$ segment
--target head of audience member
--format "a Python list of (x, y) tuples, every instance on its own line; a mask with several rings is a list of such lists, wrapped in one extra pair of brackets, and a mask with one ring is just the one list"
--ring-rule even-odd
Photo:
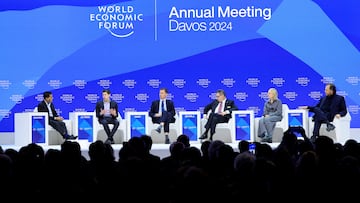
[(130, 156), (134, 158), (138, 158), (143, 159), (146, 154), (146, 149), (144, 141), (139, 137), (131, 137), (128, 142), (128, 146), (130, 150), (129, 152), (131, 153)]
[(315, 141), (315, 152), (318, 154), (319, 158), (329, 157), (334, 158), (335, 158), (335, 147), (334, 142), (331, 138), (327, 136), (321, 135)]
[(14, 164), (17, 162), (18, 158), (19, 154), (18, 156), (19, 152), (18, 151), (12, 148), (7, 148), (9, 149), (6, 149), (4, 153), (9, 156), (12, 160)]
[(166, 88), (160, 88), (159, 93), (159, 97), (161, 100), (165, 100), (167, 97), (168, 93), (168, 89)]
[(58, 166), (61, 164), (61, 153), (59, 149), (48, 149), (45, 154), (44, 158), (45, 164), (47, 168), (53, 170), (55, 169), (60, 170)]
[(187, 163), (191, 165), (196, 165), (200, 164), (201, 160), (201, 150), (196, 147), (193, 146), (189, 147), (184, 147), (182, 154), (182, 159), (184, 163)]
[(283, 135), (282, 139), (278, 147), (282, 147), (286, 148), (291, 155), (297, 155), (298, 151), (298, 142), (297, 137), (293, 131), (289, 130), (288, 130), (284, 132)]
[(234, 149), (229, 145), (227, 144), (223, 144), (225, 145), (221, 145), (218, 149), (217, 156), (217, 161), (221, 164), (224, 169), (233, 169), (233, 166), (235, 155)]
[(218, 152), (221, 146), (225, 145), (225, 143), (223, 141), (219, 140), (215, 140), (211, 142), (208, 149), (209, 159), (210, 161), (214, 161), (218, 159)]
[(278, 91), (274, 88), (269, 88), (267, 93), (268, 97), (268, 98), (270, 101), (274, 101), (278, 99)]
[(359, 158), (360, 161), (360, 142), (359, 144), (356, 140), (352, 139), (347, 140), (344, 144), (343, 149), (343, 151), (345, 156), (348, 155), (353, 156)]
[(81, 152), (81, 148), (79, 143), (77, 142), (68, 141), (64, 141), (61, 145), (60, 149), (63, 162), (64, 163), (71, 165), (73, 165), (73, 164), (77, 166), (81, 164), (82, 157)]
[(43, 97), (46, 103), (48, 103), (48, 104), (53, 102), (53, 97), (52, 92), (48, 91), (46, 91), (43, 93)]
[(110, 162), (116, 161), (115, 160), (115, 158), (113, 146), (109, 143), (104, 143), (105, 147), (105, 161)]
[(188, 136), (184, 134), (182, 134), (177, 137), (177, 141), (183, 143), (185, 147), (190, 147), (190, 140)]
[(19, 149), (19, 159), (20, 157), (21, 161), (25, 161), (26, 163), (30, 164), (30, 163), (38, 165), (38, 164), (42, 164), (44, 160), (45, 153), (42, 147), (39, 145), (35, 143), (31, 143)]
[(221, 102), (225, 100), (226, 98), (226, 94), (224, 90), (223, 89), (219, 89), (216, 91), (216, 95), (214, 96), (216, 96), (216, 100), (219, 102)]
[(147, 135), (143, 135), (140, 137), (143, 142), (144, 142), (145, 146), (146, 153), (150, 153), (150, 151), (152, 147), (153, 141), (151, 137), (152, 136)]
[(211, 143), (211, 142), (210, 140), (206, 140), (202, 142), (201, 145), (200, 149), (201, 149), (202, 154), (203, 158), (208, 159), (209, 155), (209, 147)]
[(239, 141), (238, 145), (238, 149), (240, 153), (244, 152), (249, 151), (249, 143), (250, 145), (249, 141), (245, 140), (240, 140), (242, 141)]
[(257, 142), (256, 145), (256, 152), (255, 154), (257, 158), (263, 158), (268, 160), (272, 160), (273, 158), (273, 154), (274, 152), (271, 146), (267, 143), (261, 143)]
[(254, 172), (255, 169), (256, 159), (255, 155), (251, 153), (241, 153), (237, 155), (234, 160), (234, 168), (235, 172), (236, 172), (244, 177), (251, 175), (252, 176)]
[(105, 147), (104, 143), (100, 140), (96, 140), (96, 141), (92, 143), (89, 145), (89, 149), (88, 153), (89, 155), (90, 161), (95, 162), (100, 162), (104, 161), (105, 155)]
[(130, 149), (128, 145), (128, 142), (126, 141), (124, 142), (123, 142), (122, 146), (119, 151), (118, 153), (119, 159), (118, 161), (124, 161), (128, 159), (131, 153), (130, 154)]
[(110, 100), (110, 95), (111, 93), (109, 89), (104, 89), (102, 92), (102, 98), (104, 102), (109, 102)]
[(183, 151), (185, 147), (185, 146), (182, 142), (178, 142), (176, 141), (171, 144), (169, 148), (171, 157), (175, 158), (176, 159), (180, 159)]
[(331, 96), (336, 94), (336, 86), (334, 84), (330, 83), (326, 85), (325, 88), (325, 95), (327, 96)]

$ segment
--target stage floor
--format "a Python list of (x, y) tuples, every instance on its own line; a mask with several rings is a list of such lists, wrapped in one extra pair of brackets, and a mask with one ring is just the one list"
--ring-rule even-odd
[[(151, 153), (160, 157), (161, 158), (163, 158), (170, 155), (170, 153), (169, 149), (170, 145), (168, 144), (153, 144), (151, 151)], [(85, 142), (79, 141), (81, 148), (82, 155), (87, 159), (89, 159), (88, 151), (90, 143), (89, 142)], [(116, 160), (118, 160), (118, 157), (119, 151), (122, 147), (122, 144), (113, 144), (112, 146), (114, 150), (114, 155)], [(41, 145), (43, 148), (45, 152), (49, 149), (59, 149), (60, 151), (60, 145)], [(5, 150), (9, 148), (10, 148), (14, 149), (18, 151), (21, 147), (22, 146), (10, 145), (1, 145), (4, 151)], [(239, 151), (238, 148), (238, 144), (236, 143), (225, 143), (231, 146), (234, 150), (235, 151)], [(197, 147), (199, 150), (201, 146), (201, 143), (191, 143), (191, 146)], [(269, 143), (269, 145), (273, 148), (274, 148), (280, 143)]]

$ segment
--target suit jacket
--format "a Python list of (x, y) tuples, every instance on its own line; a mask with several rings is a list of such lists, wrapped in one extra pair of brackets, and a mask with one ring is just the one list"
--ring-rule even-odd
[[(227, 119), (228, 120), (232, 117), (231, 112), (235, 110), (238, 110), (237, 106), (236, 106), (234, 101), (232, 100), (226, 99), (225, 104), (224, 111), (229, 111), (229, 114), (226, 114), (225, 116)], [(213, 112), (215, 112), (217, 105), (218, 107), (219, 102), (217, 100), (213, 100), (213, 101), (204, 107), (204, 114), (207, 114), (210, 109)]]
[[(330, 105), (330, 109), (329, 116), (328, 118), (330, 122), (333, 121), (334, 118), (336, 114), (340, 114), (342, 117), (346, 115), (347, 113), (347, 108), (346, 106), (344, 97), (339, 95), (333, 95), (332, 103)], [(315, 107), (318, 107), (320, 108), (324, 103), (326, 99), (326, 97), (322, 97)], [(309, 107), (309, 109), (311, 112), (314, 107)]]
[[(160, 117), (155, 117), (155, 114), (159, 113), (159, 110), (160, 100), (156, 100), (152, 102), (151, 107), (149, 112), (149, 116), (152, 118), (152, 122), (155, 123), (156, 123), (159, 118)], [(174, 117), (176, 113), (175, 110), (174, 104), (172, 100), (170, 100), (166, 99), (166, 106), (167, 112), (169, 112), (172, 118), (170, 122), (172, 123), (175, 122), (176, 119)]]
[[(104, 109), (104, 102), (102, 101), (98, 101), (96, 104), (96, 110), (95, 108), (96, 113), (96, 117), (97, 117), (99, 121), (104, 117), (104, 115), (100, 115), (101, 110)], [(110, 109), (115, 109), (116, 111), (116, 116), (111, 115), (113, 116), (112, 117), (116, 119), (118, 116), (118, 106), (117, 102), (113, 101), (110, 101)]]
[(49, 119), (53, 119), (55, 117), (58, 117), (58, 115), (52, 102), (50, 105), (50, 107), (53, 117), (53, 118), (50, 118), (49, 110), (45, 101), (43, 101), (39, 103), (37, 107), (37, 111), (40, 112), (47, 112), (49, 115)]

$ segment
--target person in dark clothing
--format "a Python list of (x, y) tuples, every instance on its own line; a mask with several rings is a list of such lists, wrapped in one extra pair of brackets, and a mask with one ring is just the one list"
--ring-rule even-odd
[(44, 100), (39, 103), (37, 107), (37, 111), (40, 112), (47, 112), (49, 116), (49, 125), (53, 127), (56, 131), (58, 131), (65, 140), (73, 140), (77, 138), (77, 136), (69, 135), (67, 129), (66, 124), (62, 121), (65, 119), (61, 116), (59, 116), (55, 109), (53, 102), (53, 97), (52, 92), (46, 90), (43, 94)]
[(237, 110), (238, 110), (237, 106), (236, 106), (234, 101), (226, 98), (226, 95), (224, 90), (220, 89), (216, 91), (216, 99), (204, 107), (204, 117), (207, 121), (205, 127), (205, 132), (198, 138), (202, 140), (207, 138), (208, 137), (208, 133), (210, 130), (210, 139), (212, 142), (213, 136), (215, 134), (216, 126), (219, 123), (228, 123), (230, 119), (232, 116), (232, 111)]
[(335, 129), (335, 126), (331, 123), (335, 118), (339, 118), (344, 116), (347, 114), (347, 110), (345, 101), (344, 97), (336, 94), (336, 86), (333, 84), (327, 84), (325, 87), (325, 96), (321, 98), (319, 102), (314, 106), (301, 106), (300, 109), (308, 109), (309, 111), (314, 113), (313, 119), (314, 123), (313, 136), (312, 134), (311, 140), (314, 141), (319, 135), (319, 131), (322, 123), (326, 123), (327, 127), (326, 130), (331, 131)]
[(161, 88), (159, 91), (159, 99), (153, 101), (150, 108), (149, 115), (151, 118), (153, 123), (156, 123), (160, 125), (156, 128), (157, 133), (161, 133), (162, 128), (164, 129), (165, 139), (165, 144), (170, 144), (169, 134), (170, 132), (170, 123), (175, 123), (176, 119), (175, 118), (176, 113), (173, 100), (167, 99), (168, 92), (168, 88)]

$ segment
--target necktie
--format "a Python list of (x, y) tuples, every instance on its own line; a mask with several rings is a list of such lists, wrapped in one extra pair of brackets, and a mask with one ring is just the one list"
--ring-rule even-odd
[(222, 103), (224, 102), (220, 102), (219, 106), (218, 113), (221, 113), (223, 108), (222, 107)]
[(165, 112), (164, 100), (162, 100), (161, 103), (161, 108), (162, 112)]

